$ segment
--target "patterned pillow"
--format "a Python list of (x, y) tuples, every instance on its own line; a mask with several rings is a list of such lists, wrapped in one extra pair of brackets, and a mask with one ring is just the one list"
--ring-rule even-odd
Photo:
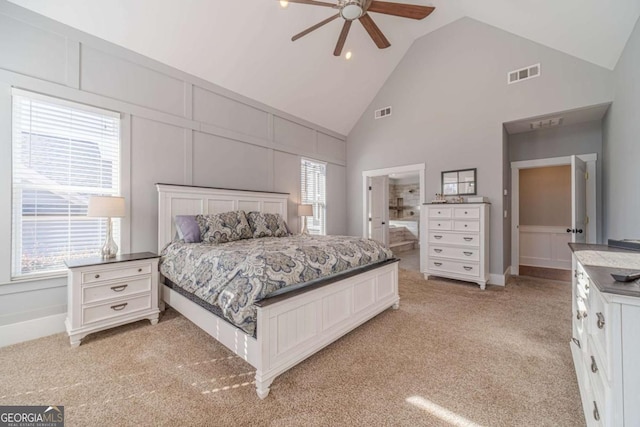
[(252, 232), (247, 220), (245, 212), (243, 210), (210, 215), (197, 215), (196, 218), (201, 231), (202, 241), (206, 243), (224, 243), (244, 239), (252, 238)]
[(283, 237), (289, 235), (286, 224), (283, 218), (278, 214), (263, 213), (261, 212), (254, 211), (247, 214), (247, 218), (252, 231), (254, 238), (267, 237)]

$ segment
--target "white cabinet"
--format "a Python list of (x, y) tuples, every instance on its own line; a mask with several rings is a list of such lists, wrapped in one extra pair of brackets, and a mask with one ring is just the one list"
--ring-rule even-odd
[(589, 270), (605, 278), (609, 275), (605, 267), (585, 267), (574, 257), (572, 333), (571, 349), (578, 382), (587, 426), (640, 426), (640, 298), (603, 292), (599, 288), (593, 278), (589, 276)]
[(421, 226), (424, 231), (421, 235), (421, 269), (426, 278), (431, 275), (478, 283), (483, 290), (489, 278), (489, 222), (490, 204), (426, 204), (421, 211)]
[(159, 315), (158, 302), (158, 255), (151, 253), (140, 253), (119, 256), (113, 259), (95, 259), (68, 261), (68, 312), (65, 324), (72, 346), (79, 346), (81, 341), (87, 334), (143, 319), (149, 319), (152, 324), (157, 324)]

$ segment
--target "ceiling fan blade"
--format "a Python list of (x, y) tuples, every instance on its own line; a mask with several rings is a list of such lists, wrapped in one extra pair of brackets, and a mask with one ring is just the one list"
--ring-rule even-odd
[(435, 7), (430, 7), (417, 5), (397, 3), (393, 3), (374, 0), (366, 11), (368, 12), (373, 12), (420, 20), (425, 18), (431, 14), (435, 9)]
[(332, 3), (321, 2), (313, 0), (288, 0), (289, 3), (295, 3), (312, 5), (328, 7), (335, 8), (337, 8), (337, 5)]
[(291, 40), (295, 41), (304, 36), (321, 27), (334, 20), (340, 16), (341, 15), (337, 14), (333, 16), (324, 20), (293, 36)]
[(386, 38), (379, 28), (368, 14), (364, 14), (359, 20), (370, 36), (378, 48), (383, 49), (391, 46), (390, 42)]
[(345, 20), (345, 22), (339, 37), (336, 47), (334, 51), (334, 56), (340, 56), (348, 35), (352, 22), (353, 21)]

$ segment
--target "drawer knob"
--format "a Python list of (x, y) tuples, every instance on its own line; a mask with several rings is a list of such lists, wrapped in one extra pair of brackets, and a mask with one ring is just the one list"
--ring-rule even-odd
[(443, 264), (440, 262), (434, 262), (434, 265), (436, 266), (440, 266)]
[(125, 290), (128, 286), (128, 284), (123, 284), (125, 285), (114, 286), (109, 289), (113, 290), (115, 292), (121, 292)]
[(120, 311), (124, 309), (128, 304), (129, 303), (123, 303), (109, 307), (115, 311)]
[(463, 239), (468, 242), (473, 240), (473, 238), (471, 237), (464, 237)]
[(440, 239), (443, 237), (440, 235), (434, 235), (434, 238), (436, 239)]
[(604, 316), (601, 312), (597, 312), (599, 313), (596, 313), (597, 319), (597, 326), (599, 329), (603, 329), (605, 325), (605, 321)]
[(465, 215), (469, 213), (467, 212), (466, 210), (464, 213)]
[(443, 252), (442, 251), (442, 249), (434, 249), (434, 252), (439, 253)]
[(465, 266), (462, 267), (467, 271), (469, 271), (473, 269), (473, 267)]
[(143, 270), (144, 269), (140, 268), (139, 267), (138, 272), (142, 272)]
[(467, 223), (466, 225), (465, 223), (464, 227), (468, 227)]
[(597, 373), (598, 371), (598, 369), (594, 356), (591, 356), (591, 370), (593, 373)]
[(470, 256), (474, 253), (466, 251), (462, 253), (464, 253), (464, 255), (469, 256)]
[(100, 278), (100, 274), (97, 274), (94, 276), (95, 278), (96, 279)]
[(438, 214), (441, 214), (441, 211), (438, 211)]
[(578, 310), (577, 313), (577, 319), (580, 320), (587, 317), (587, 313), (586, 311), (582, 311)]
[(599, 421), (600, 419), (599, 413), (596, 402), (594, 401), (593, 403), (594, 407), (593, 412), (593, 416), (596, 421)]

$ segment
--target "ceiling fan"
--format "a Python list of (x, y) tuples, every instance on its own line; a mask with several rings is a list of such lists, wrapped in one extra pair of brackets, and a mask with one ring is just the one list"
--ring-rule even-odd
[(297, 3), (338, 9), (338, 13), (293, 36), (291, 41), (295, 41), (317, 29), (340, 17), (345, 21), (334, 51), (334, 56), (340, 56), (346, 41), (353, 20), (358, 19), (379, 49), (390, 47), (390, 43), (370, 16), (370, 12), (378, 13), (419, 20), (426, 18), (434, 11), (436, 7), (431, 7), (374, 0), (337, 0), (336, 4), (312, 0), (290, 0), (280, 3)]

